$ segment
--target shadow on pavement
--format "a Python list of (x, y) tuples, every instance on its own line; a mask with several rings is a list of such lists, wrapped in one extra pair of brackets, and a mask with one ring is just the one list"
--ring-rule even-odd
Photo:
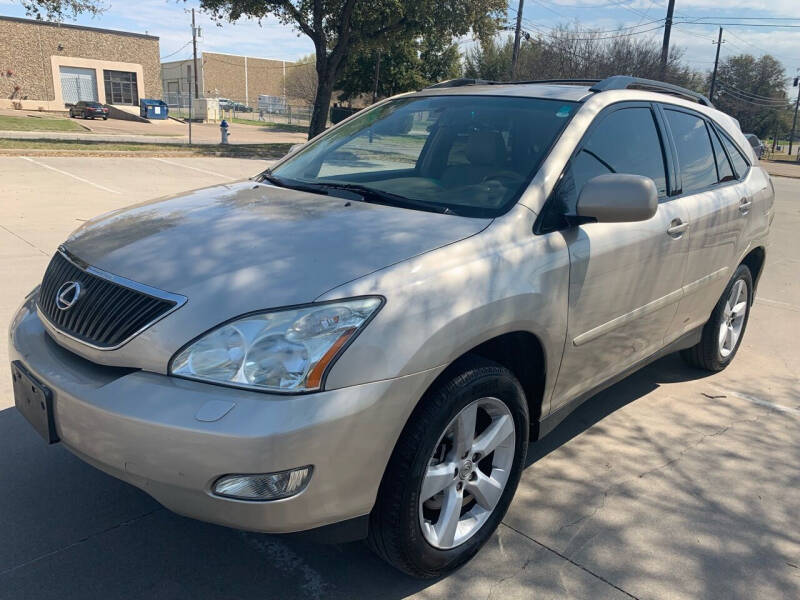
[[(419, 582), (401, 574), (381, 562), (360, 542), (341, 545), (320, 545), (294, 538), (241, 532), (180, 517), (164, 509), (140, 490), (112, 478), (79, 461), (61, 446), (46, 446), (13, 407), (0, 412), (0, 469), (2, 484), (0, 503), (0, 598), (16, 599), (132, 598), (289, 598), (403, 598), (427, 588), (432, 582)], [(544, 440), (530, 449), (529, 464), (535, 462), (616, 410), (653, 390), (661, 382), (696, 378), (703, 374), (683, 367), (669, 356), (588, 401)], [(492, 564), (474, 560), (466, 572), (441, 581), (438, 592), (446, 596), (462, 587), (462, 576), (490, 585), (496, 579)], [(540, 575), (553, 580), (551, 593), (558, 589), (556, 569)]]

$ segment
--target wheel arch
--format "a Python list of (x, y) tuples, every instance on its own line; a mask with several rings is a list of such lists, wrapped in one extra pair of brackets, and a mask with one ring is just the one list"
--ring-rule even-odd
[(740, 262), (740, 264), (744, 264), (750, 269), (753, 279), (753, 293), (750, 300), (751, 304), (754, 302), (756, 289), (765, 265), (766, 254), (766, 250), (764, 246), (759, 246), (749, 251)]
[(544, 345), (537, 335), (528, 331), (518, 330), (497, 335), (480, 343), (453, 359), (428, 387), (420, 400), (432, 389), (461, 369), (465, 364), (476, 357), (495, 362), (508, 369), (519, 381), (524, 391), (528, 408), (532, 441), (538, 439), (538, 426), (542, 413), (547, 371), (547, 363)]

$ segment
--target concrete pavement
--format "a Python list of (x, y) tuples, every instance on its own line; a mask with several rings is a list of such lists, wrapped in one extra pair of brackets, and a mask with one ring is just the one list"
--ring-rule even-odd
[[(713, 376), (686, 368), (675, 355), (661, 360), (593, 398), (530, 451), (527, 469), (509, 513), (488, 546), (460, 572), (437, 582), (418, 582), (399, 574), (372, 556), (361, 543), (322, 547), (301, 539), (245, 533), (193, 521), (168, 512), (140, 491), (104, 475), (71, 456), (61, 446), (46, 446), (11, 406), (9, 378), (0, 380), (0, 599), (159, 598), (600, 598), (800, 598), (800, 381), (800, 277), (799, 209), (800, 181), (775, 178), (778, 202), (768, 263), (740, 353), (729, 369)], [(17, 301), (38, 281), (54, 248), (83, 218), (142, 199), (256, 173), (265, 163), (233, 159), (95, 159), (98, 168), (82, 159), (12, 159), (0, 161), (0, 282), (0, 326), (4, 331)], [(0, 363), (8, 360), (0, 347)]]

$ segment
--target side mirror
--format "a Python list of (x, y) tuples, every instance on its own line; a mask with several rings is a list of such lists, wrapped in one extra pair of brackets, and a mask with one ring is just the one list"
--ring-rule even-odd
[(658, 192), (653, 179), (644, 176), (625, 174), (605, 174), (594, 177), (583, 186), (577, 202), (577, 215), (584, 223), (588, 220), (598, 222), (632, 222), (648, 220), (656, 214), (658, 207)]

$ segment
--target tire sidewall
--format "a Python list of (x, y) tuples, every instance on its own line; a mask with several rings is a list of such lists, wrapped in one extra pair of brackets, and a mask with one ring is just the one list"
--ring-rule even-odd
[[(523, 469), (528, 441), (528, 420), (527, 407), (521, 387), (512, 376), (503, 374), (481, 375), (471, 377), (468, 372), (467, 380), (449, 400), (448, 410), (439, 412), (436, 418), (428, 423), (424, 442), (418, 450), (412, 464), (411, 472), (402, 504), (404, 511), (401, 517), (402, 533), (410, 545), (419, 569), (434, 573), (455, 568), (467, 561), (478, 552), (500, 523), (513, 497)], [(502, 495), (492, 514), (478, 531), (468, 540), (455, 548), (444, 550), (431, 546), (425, 538), (419, 520), (419, 505), (422, 480), (430, 459), (445, 429), (462, 409), (474, 401), (486, 397), (495, 397), (508, 407), (515, 424), (515, 454), (508, 480)]]
[[(708, 332), (709, 340), (713, 342), (713, 359), (717, 367), (721, 369), (728, 365), (736, 355), (744, 337), (749, 320), (749, 316), (753, 298), (753, 284), (751, 272), (747, 266), (740, 265), (727, 285), (712, 314), (709, 324), (711, 328)], [(719, 330), (724, 318), (725, 306), (735, 282), (743, 280), (747, 288), (747, 301), (744, 319), (739, 337), (731, 353), (724, 358), (721, 354), (718, 341)]]

